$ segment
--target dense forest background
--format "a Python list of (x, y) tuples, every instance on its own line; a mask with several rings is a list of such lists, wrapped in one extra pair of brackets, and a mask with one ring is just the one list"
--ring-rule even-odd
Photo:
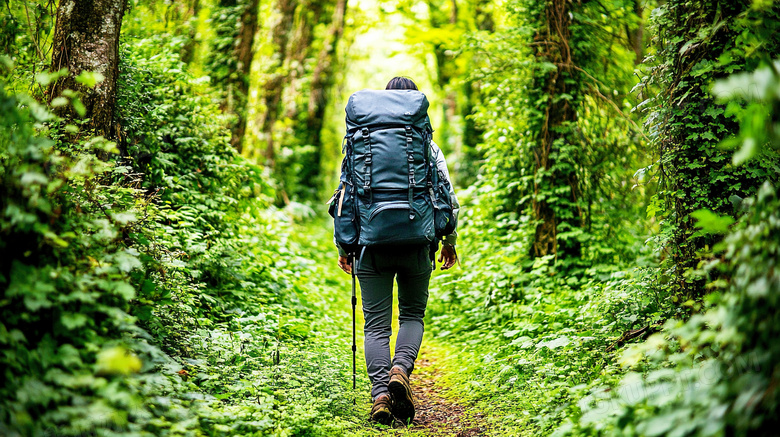
[[(9, 436), (76, 435), (473, 435), (768, 436), (777, 434), (780, 373), (780, 196), (780, 4), (772, 0), (181, 0), (0, 0), (0, 434)], [(335, 187), (341, 156), (344, 108), (350, 93), (365, 88), (380, 89), (398, 74), (413, 78), (430, 99), (434, 138), (446, 154), (461, 205), (458, 268), (434, 274), (424, 343), (442, 394), (465, 409), (459, 429), (416, 425), (399, 431), (368, 424), (368, 381), (359, 375), (357, 392), (351, 390), (349, 278), (339, 271), (323, 202)]]

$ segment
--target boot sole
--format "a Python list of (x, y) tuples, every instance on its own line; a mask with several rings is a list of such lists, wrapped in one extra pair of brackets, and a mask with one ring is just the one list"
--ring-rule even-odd
[(406, 424), (414, 418), (415, 413), (415, 409), (411, 393), (403, 383), (399, 381), (392, 380), (388, 385), (388, 389), (393, 399), (393, 415), (398, 419)]
[(385, 425), (390, 425), (392, 422), (392, 416), (390, 412), (386, 410), (381, 410), (372, 415), (372, 420), (380, 424)]

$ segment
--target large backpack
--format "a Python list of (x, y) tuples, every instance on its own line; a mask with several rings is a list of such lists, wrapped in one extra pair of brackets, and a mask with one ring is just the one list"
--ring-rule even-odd
[[(347, 129), (343, 149), (345, 156), (342, 162), (339, 188), (331, 199), (330, 213), (334, 218), (336, 241), (347, 250), (354, 250), (358, 246), (430, 244), (444, 232), (452, 232), (454, 224), (448, 186), (444, 188), (442, 179), (430, 152), (432, 131), (427, 112), (429, 104), (424, 94), (414, 90), (364, 90), (352, 94), (346, 108), (346, 121)], [(440, 194), (446, 190), (446, 197)]]

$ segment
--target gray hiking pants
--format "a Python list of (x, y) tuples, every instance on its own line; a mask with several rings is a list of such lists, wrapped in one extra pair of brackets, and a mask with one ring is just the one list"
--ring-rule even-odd
[[(428, 286), (432, 270), (428, 246), (401, 246), (399, 247), (366, 248), (357, 270), (357, 276), (360, 283), (363, 313), (365, 321), (364, 328), (364, 349), (368, 375), (372, 383), (372, 398), (388, 392), (389, 372), (392, 366), (401, 367), (408, 374), (412, 373), (422, 340), (424, 328), (424, 318), (428, 296)], [(389, 343), (391, 331), (394, 278), (398, 285), (399, 327), (394, 357), (391, 363)]]

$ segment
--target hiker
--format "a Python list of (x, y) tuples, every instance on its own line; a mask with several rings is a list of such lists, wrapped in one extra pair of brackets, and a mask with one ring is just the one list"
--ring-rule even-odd
[[(371, 419), (382, 424), (392, 424), (393, 417), (407, 424), (414, 418), (415, 408), (409, 380), (422, 340), (424, 328), (423, 320), (427, 304), (429, 283), (438, 242), (434, 240), (433, 244), (370, 245), (356, 248), (356, 255), (350, 258), (348, 251), (337, 242), (339, 251), (338, 266), (347, 273), (352, 273), (352, 260), (357, 258), (356, 274), (360, 284), (364, 319), (364, 347), (367, 372), (372, 384), (372, 400)], [(457, 236), (455, 229), (459, 206), (450, 182), (448, 169), (442, 152), (432, 140), (430, 132), (421, 136), (431, 153), (427, 158), (432, 171), (442, 179), (451, 211), (452, 229), (442, 237), (442, 249), (438, 259), (442, 270), (450, 269), (457, 261), (455, 246)], [(394, 356), (391, 362), (389, 342), (391, 331), (394, 278), (398, 285), (399, 327)], [(427, 101), (412, 80), (404, 77), (395, 77), (386, 85), (386, 90), (414, 90), (412, 97), (424, 99), (424, 111), (427, 111)], [(399, 147), (396, 167), (406, 171), (407, 161), (413, 162), (415, 154)], [(411, 206), (415, 176), (413, 165), (409, 163), (409, 220), (415, 217)], [(407, 142), (412, 143), (411, 131), (407, 125)], [(380, 99), (384, 91), (371, 91)], [(392, 234), (398, 230), (406, 225), (395, 225)], [(381, 133), (377, 132), (375, 141), (382, 141)], [(424, 112), (424, 120), (429, 128), (428, 116)], [(342, 206), (339, 200), (338, 214), (342, 213)], [(375, 167), (390, 164), (374, 163)], [(348, 189), (342, 178), (343, 190)], [(401, 221), (407, 216), (405, 209)], [(350, 114), (348, 105), (348, 128)], [(358, 129), (354, 135), (361, 136)], [(399, 131), (403, 136), (403, 126)], [(371, 142), (364, 137), (363, 142)], [(374, 177), (380, 180), (381, 174)]]

